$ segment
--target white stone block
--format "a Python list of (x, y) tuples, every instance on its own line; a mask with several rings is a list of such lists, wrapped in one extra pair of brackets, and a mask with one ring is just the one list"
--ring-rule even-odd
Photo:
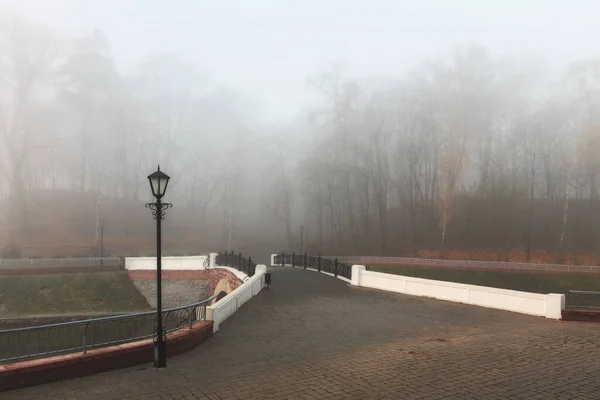
[(545, 317), (553, 319), (562, 319), (562, 311), (565, 307), (565, 294), (558, 294), (552, 293), (546, 295), (546, 310)]
[(267, 266), (263, 264), (258, 264), (255, 269), (255, 273), (259, 273), (259, 272), (263, 273), (267, 273)]
[(210, 253), (209, 256), (210, 258), (209, 263), (209, 267), (212, 268), (216, 266), (216, 258), (218, 254), (216, 253)]
[(351, 277), (351, 284), (355, 286), (360, 286), (360, 281), (361, 275), (365, 270), (366, 272), (366, 267), (363, 265), (354, 265), (352, 266)]

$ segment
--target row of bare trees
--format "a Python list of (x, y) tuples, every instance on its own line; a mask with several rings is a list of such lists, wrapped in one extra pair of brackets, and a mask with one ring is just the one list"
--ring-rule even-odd
[[(11, 242), (25, 242), (38, 227), (31, 217), (30, 200), (43, 192), (92, 194), (123, 201), (133, 208), (149, 198), (144, 176), (154, 171), (157, 161), (174, 179), (168, 195), (184, 213), (184, 222), (198, 224), (211, 220), (223, 245), (260, 242), (275, 247), (298, 248), (300, 225), (305, 226), (308, 250), (321, 253), (388, 254), (414, 254), (423, 249), (493, 249), (505, 260), (514, 248), (524, 248), (528, 259), (535, 249), (551, 250), (560, 258), (566, 253), (585, 252), (600, 255), (600, 217), (598, 189), (600, 174), (600, 59), (574, 61), (558, 74), (548, 74), (542, 62), (530, 57), (493, 56), (480, 46), (457, 48), (448, 59), (427, 61), (400, 78), (347, 77), (337, 66), (309, 79), (311, 88), (319, 93), (323, 103), (306, 115), (308, 123), (263, 124), (255, 114), (257, 110), (236, 93), (215, 85), (203, 69), (174, 54), (153, 54), (125, 73), (116, 67), (108, 40), (100, 31), (85, 37), (75, 37), (23, 19), (1, 16), (0, 21), (0, 199), (7, 203)], [(125, 218), (123, 232), (130, 232)]]
[[(146, 176), (155, 170), (157, 163), (173, 177), (168, 197), (192, 219), (200, 223), (210, 215), (215, 220), (222, 219), (223, 236), (232, 229), (234, 219), (244, 212), (258, 213), (256, 202), (250, 207), (239, 199), (242, 194), (257, 199), (258, 193), (248, 183), (260, 155), (246, 151), (248, 147), (258, 148), (261, 142), (251, 144), (254, 130), (258, 124), (245, 106), (244, 99), (235, 92), (216, 85), (202, 68), (175, 54), (161, 53), (151, 55), (126, 72), (119, 71), (112, 56), (110, 43), (100, 30), (86, 37), (78, 37), (15, 16), (1, 15), (0, 20), (0, 196), (8, 213), (2, 231), (10, 230), (9, 242), (25, 243), (42, 228), (33, 221), (29, 207), (32, 198), (64, 192), (65, 197), (94, 193), (93, 208), (97, 197), (118, 199), (133, 208), (149, 198)], [(89, 214), (90, 237), (94, 237), (94, 213)], [(127, 221), (116, 221), (122, 224), (122, 232), (129, 232)], [(113, 223), (111, 232), (117, 233)]]
[(382, 254), (414, 254), (421, 249), (437, 249), (443, 254), (447, 248), (478, 249), (496, 249), (501, 259), (508, 259), (511, 249), (524, 248), (528, 261), (534, 249), (554, 251), (560, 259), (565, 252), (600, 253), (598, 182), (600, 171), (600, 58), (571, 63), (557, 76), (546, 75), (541, 63), (526, 57), (493, 57), (483, 46), (458, 47), (449, 59), (424, 63), (401, 79), (346, 78), (340, 68), (334, 67), (312, 80), (312, 85), (322, 94), (323, 106), (311, 116), (313, 134), (308, 153), (288, 182), (303, 199), (296, 212), (297, 224), (306, 226), (313, 250), (325, 253)]

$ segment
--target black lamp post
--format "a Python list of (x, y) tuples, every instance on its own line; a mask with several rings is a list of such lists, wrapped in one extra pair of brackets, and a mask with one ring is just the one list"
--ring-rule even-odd
[(155, 203), (147, 203), (145, 206), (153, 211), (154, 218), (157, 222), (157, 302), (157, 322), (156, 331), (154, 335), (154, 365), (157, 369), (166, 367), (166, 348), (162, 317), (162, 301), (161, 262), (161, 222), (164, 218), (166, 209), (173, 206), (169, 203), (163, 203), (161, 200), (165, 193), (170, 177), (161, 171), (158, 165), (158, 170), (152, 174), (148, 176), (153, 196), (157, 199)]

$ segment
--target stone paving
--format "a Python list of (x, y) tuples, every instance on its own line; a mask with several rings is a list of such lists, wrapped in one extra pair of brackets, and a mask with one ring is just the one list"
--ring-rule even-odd
[(168, 369), (154, 370), (150, 364), (0, 394), (3, 399), (362, 399), (600, 399), (600, 326), (593, 323), (564, 322), (471, 306), (354, 287), (332, 277), (297, 269), (274, 267), (272, 289), (259, 294), (225, 322), (216, 336), (190, 352), (168, 359)]

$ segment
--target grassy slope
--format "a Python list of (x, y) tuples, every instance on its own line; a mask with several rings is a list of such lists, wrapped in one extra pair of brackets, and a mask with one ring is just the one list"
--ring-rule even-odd
[(0, 277), (0, 317), (14, 317), (31, 315), (96, 312), (107, 312), (149, 310), (150, 308), (146, 300), (139, 292), (129, 278), (126, 272), (79, 273), (29, 276), (6, 276)]
[(600, 275), (564, 274), (540, 274), (517, 272), (471, 270), (454, 270), (446, 268), (434, 268), (414, 266), (372, 266), (371, 270), (379, 272), (429, 279), (500, 288), (537, 293), (566, 293), (569, 289), (580, 290), (600, 290)]

